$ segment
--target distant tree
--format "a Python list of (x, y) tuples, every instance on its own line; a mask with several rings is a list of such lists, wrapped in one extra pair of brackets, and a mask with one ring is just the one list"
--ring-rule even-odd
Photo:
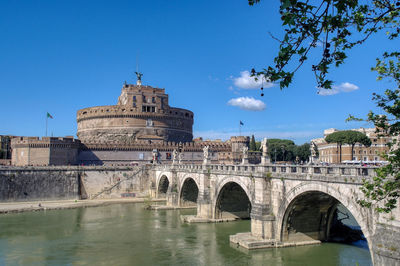
[(257, 150), (256, 148), (256, 144), (254, 135), (252, 135), (249, 146), (249, 150), (251, 151), (255, 151)]
[(295, 156), (299, 158), (300, 161), (308, 161), (310, 154), (311, 156), (310, 145), (309, 143), (304, 143), (304, 144), (297, 146), (296, 145), (296, 149)]
[(337, 143), (337, 144), (339, 148), (339, 162), (343, 161), (342, 160), (342, 149), (341, 149), (343, 144), (347, 144), (351, 145), (351, 157), (353, 157), (353, 153), (355, 144), (359, 143), (367, 147), (371, 146), (371, 140), (364, 134), (360, 132), (351, 130), (345, 130), (343, 131), (338, 131), (328, 135), (325, 139), (328, 143)]
[(362, 133), (357, 131), (347, 130), (348, 131), (344, 131), (346, 136), (345, 143), (351, 145), (351, 157), (353, 157), (354, 149), (355, 144), (358, 143), (363, 145), (367, 147), (371, 146), (371, 141), (366, 135)]
[(294, 142), (290, 140), (280, 139), (268, 139), (267, 143), (268, 149), (268, 154), (270, 158), (274, 161), (294, 161), (295, 157), (295, 152), (296, 146)]
[(336, 143), (339, 150), (339, 162), (343, 161), (342, 160), (342, 145), (345, 143), (346, 139), (346, 133), (345, 135), (344, 131), (338, 131), (328, 135), (325, 139), (326, 142), (329, 143)]

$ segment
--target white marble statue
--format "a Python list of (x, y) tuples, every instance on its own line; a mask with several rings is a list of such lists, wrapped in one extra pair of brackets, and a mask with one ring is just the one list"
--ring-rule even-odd
[(177, 159), (178, 153), (176, 149), (174, 149), (172, 154), (173, 158), (173, 163), (175, 163), (176, 162), (178, 158)]
[(178, 155), (178, 163), (181, 164), (183, 160), (184, 156), (184, 155), (181, 151)]
[(209, 146), (207, 145), (203, 147), (203, 155), (205, 160), (209, 159)]
[(243, 156), (243, 157), (247, 157), (248, 151), (248, 147), (247, 146), (243, 146), (242, 150)]
[(264, 138), (261, 143), (262, 151), (263, 151), (263, 155), (267, 154), (268, 150), (267, 143), (267, 138)]

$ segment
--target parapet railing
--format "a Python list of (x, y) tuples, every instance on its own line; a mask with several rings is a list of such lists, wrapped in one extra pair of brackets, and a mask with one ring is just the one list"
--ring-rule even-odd
[(299, 175), (335, 176), (347, 176), (370, 177), (376, 176), (375, 170), (380, 167), (374, 166), (360, 166), (338, 165), (281, 165), (276, 164), (256, 165), (236, 165), (214, 164), (200, 165), (202, 164), (177, 164), (175, 165), (158, 165), (154, 167), (159, 170), (166, 170), (175, 169), (179, 170), (200, 171), (224, 172), (251, 173), (267, 173), (276, 174)]

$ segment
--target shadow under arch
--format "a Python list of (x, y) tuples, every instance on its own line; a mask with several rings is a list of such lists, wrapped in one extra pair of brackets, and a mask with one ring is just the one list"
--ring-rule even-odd
[(198, 185), (197, 184), (193, 178), (189, 177), (187, 177), (182, 184), (182, 185), (180, 189), (179, 201), (179, 205), (183, 207), (193, 207), (197, 206), (197, 202), (199, 191)]
[(298, 242), (318, 240), (323, 242), (328, 241), (348, 243), (352, 243), (358, 241), (365, 241), (363, 247), (367, 248), (370, 247), (369, 233), (366, 226), (365, 220), (361, 219), (362, 215), (349, 200), (347, 197), (340, 197), (339, 192), (335, 193), (330, 189), (326, 191), (301, 189), (297, 189), (298, 193), (293, 192), (281, 207), (278, 216), (278, 235), (280, 232), (280, 241), (285, 242)]
[(157, 194), (159, 198), (163, 198), (166, 197), (166, 196), (168, 189), (170, 183), (168, 177), (166, 175), (162, 175), (159, 180), (157, 188)]
[(246, 192), (242, 187), (242, 186), (235, 182), (231, 181), (225, 183), (219, 191), (217, 199), (215, 203), (215, 219), (250, 219), (251, 207), (251, 202)]

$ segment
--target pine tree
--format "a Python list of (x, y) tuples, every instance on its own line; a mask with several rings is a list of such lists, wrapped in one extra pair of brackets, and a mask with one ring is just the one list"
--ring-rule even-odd
[(252, 151), (256, 151), (256, 144), (254, 135), (252, 135), (251, 140), (249, 146), (249, 150)]

